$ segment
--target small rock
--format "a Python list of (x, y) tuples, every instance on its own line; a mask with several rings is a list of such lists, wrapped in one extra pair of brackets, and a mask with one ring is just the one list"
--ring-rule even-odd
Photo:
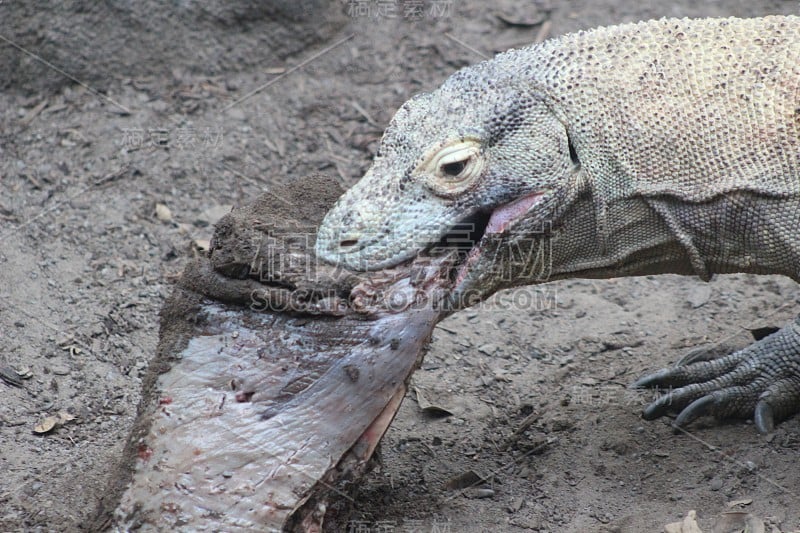
[(157, 203), (155, 207), (155, 213), (158, 220), (162, 222), (170, 222), (172, 219), (172, 214), (170, 209), (166, 205), (161, 203)]
[(509, 512), (514, 513), (518, 512), (522, 507), (524, 503), (524, 499), (520, 497), (519, 497), (517, 498), (516, 498), (509, 504), (507, 508)]
[(710, 285), (699, 285), (690, 290), (688, 297), (687, 296), (688, 301), (692, 308), (698, 308), (706, 304), (710, 299), (712, 291)]
[(43, 485), (41, 482), (35, 481), (25, 487), (22, 491), (28, 496), (34, 496), (41, 489)]
[(498, 348), (495, 344), (491, 343), (487, 343), (479, 347), (478, 350), (479, 351), (489, 356), (490, 356), (494, 355)]
[(510, 519), (509, 523), (518, 527), (528, 530), (539, 531), (542, 527), (542, 523), (540, 519), (536, 517), (523, 517), (515, 518), (517, 517)]
[(574, 424), (574, 420), (570, 416), (557, 414), (548, 422), (553, 432), (559, 432), (568, 430), (572, 428)]
[(715, 478), (710, 481), (709, 487), (712, 491), (716, 491), (720, 490), (723, 486), (723, 481), (719, 478)]
[(473, 488), (466, 491), (465, 495), (469, 498), (478, 499), (492, 498), (495, 494), (495, 490), (488, 488)]
[(69, 374), (70, 372), (70, 368), (60, 365), (55, 365), (50, 367), (50, 371), (55, 375), (64, 376)]

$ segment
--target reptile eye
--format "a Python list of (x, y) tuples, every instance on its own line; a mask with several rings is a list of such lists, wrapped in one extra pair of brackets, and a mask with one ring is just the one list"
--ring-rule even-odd
[(428, 153), (423, 161), (416, 170), (420, 175), (427, 188), (437, 195), (448, 198), (452, 198), (471, 188), (483, 173), (486, 161), (481, 149), (480, 140), (473, 138), (462, 138), (443, 145), (438, 145)]
[(459, 161), (457, 162), (449, 163), (442, 166), (442, 170), (445, 174), (449, 176), (456, 177), (463, 172), (466, 167), (466, 161)]

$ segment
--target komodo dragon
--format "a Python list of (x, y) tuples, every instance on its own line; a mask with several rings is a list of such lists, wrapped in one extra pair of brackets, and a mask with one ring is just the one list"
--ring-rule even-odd
[[(707, 281), (716, 273), (782, 274), (800, 280), (800, 17), (774, 16), (756, 19), (665, 19), (580, 32), (512, 51), (454, 73), (439, 89), (413, 97), (397, 111), (365, 176), (339, 199), (320, 226), (316, 252), (320, 258), (355, 269), (372, 270), (404, 262), (436, 243), (459, 244), (468, 249), (455, 275), (454, 309), (470, 305), (503, 288), (567, 278), (603, 278), (664, 273), (693, 274)], [(717, 359), (698, 355), (637, 381), (638, 386), (676, 387), (646, 408), (644, 417), (651, 420), (671, 410), (681, 411), (675, 423), (682, 426), (702, 415), (751, 417), (761, 433), (800, 410), (800, 316), (792, 324), (742, 350)]]

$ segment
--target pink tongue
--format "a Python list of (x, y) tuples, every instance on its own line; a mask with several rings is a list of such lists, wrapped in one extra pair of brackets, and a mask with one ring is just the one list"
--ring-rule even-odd
[(491, 216), (485, 231), (486, 234), (494, 234), (503, 233), (511, 222), (523, 215), (534, 205), (539, 202), (543, 194), (542, 192), (536, 192), (518, 199), (495, 209)]
[[(533, 206), (539, 202), (544, 193), (540, 192), (536, 192), (518, 199), (495, 209), (492, 214), (485, 230), (485, 234), (496, 234), (503, 233), (512, 222), (523, 215)], [(473, 246), (464, 262), (459, 268), (455, 283), (457, 288), (465, 278), (470, 267), (479, 259), (481, 252), (480, 246)]]

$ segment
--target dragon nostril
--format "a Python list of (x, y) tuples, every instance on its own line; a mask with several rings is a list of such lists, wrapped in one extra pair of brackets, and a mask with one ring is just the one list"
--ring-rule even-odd
[(349, 240), (344, 240), (339, 243), (340, 248), (346, 248), (354, 246), (358, 243), (358, 239), (347, 239)]

